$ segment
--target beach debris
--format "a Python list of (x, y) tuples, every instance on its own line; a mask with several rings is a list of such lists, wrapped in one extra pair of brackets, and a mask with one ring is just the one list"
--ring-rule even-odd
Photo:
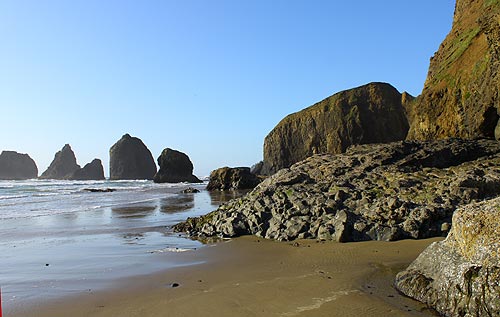
[(173, 288), (179, 287), (181, 285), (178, 283), (172, 283), (171, 286)]

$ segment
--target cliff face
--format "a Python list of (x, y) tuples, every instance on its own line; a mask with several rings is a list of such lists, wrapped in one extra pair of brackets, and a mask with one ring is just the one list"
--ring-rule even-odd
[(500, 98), (499, 94), (500, 80), (499, 68), (500, 62), (500, 0), (457, 0), (452, 29), (431, 60), (428, 75), (422, 93), (413, 104), (409, 112), (410, 130), (408, 134), (408, 139), (435, 139), (451, 137), (472, 138), (479, 137), (500, 138), (500, 128), (499, 122)]
[(314, 154), (325, 153), (334, 154), (344, 152), (350, 145), (357, 144), (388, 142), (402, 140), (407, 136), (408, 124), (404, 112), (403, 101), (412, 99), (406, 94), (402, 95), (391, 85), (384, 83), (371, 83), (363, 86), (338, 93), (310, 107), (286, 117), (269, 133), (264, 142), (264, 174), (272, 174), (283, 168), (288, 167)]

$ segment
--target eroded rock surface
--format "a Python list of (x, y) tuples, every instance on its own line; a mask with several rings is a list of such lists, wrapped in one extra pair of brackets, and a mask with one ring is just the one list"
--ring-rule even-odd
[(500, 197), (488, 201), (467, 205), (459, 208), (453, 216), (453, 226), (445, 241), (432, 243), (406, 270), (397, 275), (395, 284), (398, 289), (405, 294), (429, 305), (445, 316), (469, 317), (476, 316), (500, 316)]
[(224, 167), (215, 170), (211, 172), (209, 182), (207, 186), (207, 190), (229, 190), (248, 189), (252, 189), (256, 187), (262, 180), (255, 174), (251, 173), (250, 168), (246, 167), (238, 167), (234, 168)]
[(394, 240), (408, 238), (425, 238), (447, 234), (450, 227), (452, 214), (457, 207), (500, 194), (500, 143), (494, 140), (470, 140), (451, 139), (436, 141), (404, 141), (387, 144), (355, 145), (342, 154), (334, 155), (316, 155), (285, 169), (266, 179), (245, 197), (228, 202), (210, 214), (196, 218), (191, 218), (177, 226), (173, 229), (201, 237), (218, 235), (228, 237), (251, 234), (271, 239), (290, 240), (301, 238), (312, 238), (341, 241), (382, 240)]

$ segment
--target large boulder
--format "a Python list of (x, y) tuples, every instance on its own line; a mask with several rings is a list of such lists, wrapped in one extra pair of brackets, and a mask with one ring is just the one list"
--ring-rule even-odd
[(191, 161), (188, 156), (184, 153), (169, 148), (165, 148), (162, 152), (157, 161), (160, 168), (154, 177), (154, 182), (159, 183), (175, 183), (184, 182), (197, 183), (201, 182), (197, 177), (192, 174), (193, 170), (193, 165)]
[(266, 137), (264, 143), (264, 174), (272, 174), (312, 155), (326, 153), (335, 154), (344, 152), (350, 145), (357, 144), (391, 142), (405, 139), (408, 129), (408, 125), (402, 101), (409, 99), (407, 94), (402, 95), (388, 83), (371, 83), (360, 87), (340, 92), (326, 99), (299, 112), (286, 116)]
[(327, 154), (313, 156), (278, 172), (265, 180), (243, 198), (230, 201), (206, 216), (192, 218), (174, 227), (179, 231), (184, 231), (199, 237), (218, 235), (229, 237), (249, 234), (277, 240), (291, 240), (299, 238), (310, 238), (341, 241), (382, 240), (394, 240), (410, 238), (424, 238), (446, 235), (450, 227), (452, 214), (457, 207), (476, 201), (500, 195), (500, 142), (493, 140), (469, 140), (449, 139), (436, 141), (418, 142), (401, 141), (388, 144), (374, 144), (353, 146), (344, 153), (335, 155)]
[(500, 7), (499, 1), (483, 0), (457, 0), (453, 22), (452, 29), (431, 59), (428, 74), (423, 91), (412, 106), (409, 115), (411, 125), (408, 136), (409, 139), (432, 139), (452, 137), (471, 138), (481, 137), (500, 138), (499, 112), (500, 106)]
[(24, 154), (18, 153), (14, 151), (3, 151), (0, 155), (0, 179), (9, 180), (21, 180), (28, 179), (37, 178), (38, 174), (38, 170), (36, 164), (32, 158), (28, 154)]
[(69, 144), (66, 144), (61, 150), (56, 153), (54, 158), (47, 170), (43, 172), (40, 178), (45, 179), (68, 179), (76, 171), (81, 168), (77, 163), (75, 155), (71, 148)]
[(209, 182), (207, 186), (207, 190), (231, 190), (248, 189), (252, 189), (256, 187), (262, 180), (255, 174), (251, 173), (250, 168), (246, 167), (238, 167), (234, 168), (224, 167), (215, 170), (211, 172)]
[(423, 302), (445, 316), (469, 317), (476, 316), (500, 316), (500, 198), (460, 207), (453, 216), (453, 226), (445, 241), (432, 243), (406, 270), (397, 275), (395, 286), (402, 292), (408, 296)]
[(103, 166), (101, 160), (99, 159), (94, 159), (93, 161), (87, 164), (82, 168), (75, 171), (69, 178), (71, 180), (103, 180), (105, 179)]
[(157, 170), (152, 154), (149, 150), (139, 138), (130, 136), (129, 134), (124, 134), (110, 149), (110, 180), (131, 179), (143, 179), (152, 180), (154, 177)]

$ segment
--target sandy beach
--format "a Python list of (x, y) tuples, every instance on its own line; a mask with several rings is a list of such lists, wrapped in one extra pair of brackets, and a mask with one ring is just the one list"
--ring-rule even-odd
[(303, 240), (291, 243), (270, 241), (252, 237), (243, 237), (217, 243), (193, 252), (184, 252), (181, 256), (193, 261), (206, 261), (202, 264), (170, 269), (165, 272), (123, 279), (110, 290), (94, 292), (90, 290), (86, 293), (35, 306), (21, 308), (14, 314), (6, 316), (37, 316), (42, 317), (75, 316), (280, 316), (435, 316), (432, 312), (418, 303), (399, 294), (391, 286), (396, 273), (407, 265), (427, 246), (440, 238), (391, 242), (365, 242), (351, 243), (317, 242), (313, 240)]

